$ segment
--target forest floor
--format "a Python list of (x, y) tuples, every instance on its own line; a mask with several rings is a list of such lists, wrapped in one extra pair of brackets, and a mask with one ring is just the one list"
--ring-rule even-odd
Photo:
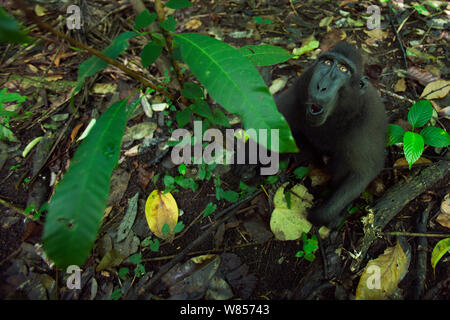
[[(214, 179), (196, 181), (200, 187), (194, 191), (182, 188), (172, 193), (181, 212), (180, 217), (185, 227), (172, 242), (162, 240), (158, 251), (151, 250), (147, 242), (151, 235), (144, 212), (146, 199), (154, 189), (164, 189), (163, 175), (179, 176), (177, 166), (172, 164), (163, 146), (176, 126), (176, 108), (154, 113), (150, 119), (142, 112), (128, 123), (127, 128), (145, 122), (157, 123), (152, 133), (155, 144), (147, 153), (134, 156), (124, 153), (143, 142), (138, 139), (122, 145), (119, 165), (114, 172), (107, 210), (91, 254), (81, 269), (81, 288), (73, 291), (65, 285), (70, 274), (49, 265), (49, 261), (44, 259), (41, 240), (45, 214), (37, 219), (25, 218), (24, 210), (34, 201), (47, 202), (54, 192), (54, 180), (61, 178), (79, 144), (72, 136), (78, 137), (93, 117), (97, 117), (113, 102), (135, 93), (141, 84), (111, 65), (96, 75), (75, 99), (79, 111), (75, 115), (70, 106), (70, 95), (76, 83), (78, 66), (90, 56), (87, 52), (79, 52), (27, 21), (23, 13), (9, 0), (4, 5), (7, 12), (31, 30), (31, 35), (39, 35), (40, 40), (31, 46), (0, 44), (0, 87), (29, 98), (22, 104), (31, 116), (9, 122), (17, 141), (0, 141), (0, 299), (135, 299), (143, 297), (193, 299), (354, 299), (362, 272), (368, 261), (379, 257), (401, 242), (408, 260), (390, 299), (450, 299), (450, 260), (447, 252), (433, 270), (430, 262), (431, 252), (441, 237), (427, 237), (425, 279), (417, 284), (420, 263), (418, 237), (412, 235), (398, 236), (388, 235), (392, 231), (416, 232), (418, 216), (429, 206), (426, 232), (450, 236), (447, 199), (447, 218), (442, 217), (449, 188), (449, 170), (432, 187), (410, 201), (389, 223), (367, 252), (358, 271), (350, 269), (358, 243), (365, 236), (361, 218), (366, 214), (364, 207), (373, 205), (391, 188), (440, 160), (448, 159), (448, 148), (427, 148), (423, 153), (424, 163), (409, 170), (402, 161), (402, 147), (388, 146), (385, 167), (370, 190), (352, 203), (355, 210), (339, 231), (321, 242), (323, 254), (316, 250), (314, 262), (295, 256), (305, 245), (301, 239), (293, 241), (276, 241), (270, 229), (272, 205), (268, 195), (273, 193), (266, 180), (264, 191), (240, 207), (239, 211), (201, 241), (158, 283), (141, 295), (141, 290), (160, 269), (179, 255), (182, 250), (202, 236), (215, 221), (215, 215), (234, 203), (217, 199)], [(392, 25), (388, 7), (381, 7), (381, 29), (369, 30), (366, 26), (368, 6), (379, 1), (300, 1), (297, 5), (290, 1), (247, 1), (210, 1), (198, 0), (189, 8), (168, 11), (177, 20), (176, 31), (198, 33), (213, 36), (235, 47), (264, 43), (279, 46), (291, 51), (302, 46), (312, 36), (319, 42), (319, 47), (285, 63), (258, 69), (269, 86), (276, 79), (283, 79), (286, 88), (321, 54), (340, 40), (350, 41), (360, 48), (365, 60), (366, 72), (372, 83), (379, 91), (391, 123), (397, 124), (408, 130), (407, 113), (413, 102), (417, 101), (426, 86), (436, 80), (449, 78), (448, 17), (449, 7), (441, 9), (405, 7), (392, 14)], [(140, 1), (87, 1), (87, 28), (67, 32), (71, 36), (98, 50), (106, 48), (118, 33), (132, 30)], [(167, 78), (165, 66), (153, 64), (145, 70), (139, 70), (141, 49), (146, 42), (138, 37), (130, 40), (130, 48), (117, 60), (132, 63), (134, 68), (159, 81)], [(49, 131), (56, 137), (44, 157), (44, 165), (38, 173), (34, 172), (35, 150), (22, 158), (22, 151), (29, 142)], [(64, 6), (31, 1), (34, 11), (43, 13), (40, 18), (66, 33)], [(117, 242), (117, 231), (125, 215), (130, 199), (139, 192), (137, 215), (127, 238)], [(218, 166), (212, 173), (220, 177), (222, 189), (237, 191), (242, 198), (247, 194), (229, 166)], [(448, 93), (430, 101), (437, 112), (450, 105), (450, 99)], [(311, 178), (321, 179), (321, 173), (305, 178), (305, 184), (315, 196), (320, 196), (325, 186), (311, 187)], [(450, 120), (440, 113), (435, 123), (448, 131)], [(216, 211), (205, 218), (201, 217), (209, 203), (217, 205)], [(328, 278), (324, 277), (323, 257), (336, 260), (328, 263)], [(198, 172), (188, 166), (188, 174), (195, 178)], [(162, 102), (162, 97), (156, 96), (151, 103)], [(146, 1), (147, 8), (153, 13), (152, 4)], [(416, 55), (407, 54), (406, 50), (413, 49)]]

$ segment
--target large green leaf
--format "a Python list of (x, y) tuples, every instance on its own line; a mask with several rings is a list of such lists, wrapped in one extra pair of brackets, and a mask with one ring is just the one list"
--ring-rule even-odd
[(241, 48), (240, 49), (241, 54), (252, 62), (253, 65), (258, 66), (267, 66), (276, 64), (284, 62), (294, 56), (290, 54), (283, 48), (275, 46), (262, 44), (264, 45), (248, 45)]
[(134, 29), (135, 30), (137, 31), (138, 30), (146, 27), (153, 23), (156, 19), (156, 13), (151, 13), (146, 9), (139, 14), (135, 20)]
[[(95, 56), (92, 56), (86, 60), (79, 66), (78, 73), (78, 82), (77, 86), (75, 90), (76, 92), (80, 90), (84, 82), (85, 78), (91, 76), (104, 69), (108, 64), (107, 62)], [(112, 59), (116, 59), (121, 53), (127, 49), (129, 45), (128, 40), (133, 37), (140, 34), (136, 32), (125, 32), (120, 34), (114, 39), (113, 43), (101, 52)]]
[(408, 131), (404, 133), (403, 142), (403, 148), (406, 160), (407, 160), (409, 165), (409, 169), (411, 169), (412, 164), (418, 160), (422, 154), (422, 153), (424, 149), (424, 141), (421, 135), (418, 134), (413, 132)]
[(427, 144), (434, 147), (446, 147), (450, 145), (450, 135), (444, 130), (440, 128), (430, 126), (432, 127), (425, 127), (425, 128), (421, 130), (420, 134), (423, 138), (426, 145)]
[(424, 126), (431, 118), (433, 110), (431, 103), (427, 100), (421, 100), (417, 102), (416, 102), (410, 109), (408, 113), (408, 120), (413, 127), (415, 128)]
[(54, 261), (57, 266), (64, 268), (70, 265), (82, 265), (88, 256), (96, 237), (107, 202), (110, 185), (110, 178), (119, 156), (122, 138), (126, 123), (126, 99), (117, 102), (107, 109), (98, 120), (92, 130), (75, 153), (70, 166), (63, 178), (56, 186), (56, 191), (50, 202), (44, 228), (43, 239), (44, 248), (50, 259)]
[(145, 68), (151, 64), (156, 61), (156, 60), (161, 54), (163, 48), (162, 44), (158, 41), (153, 41), (146, 44), (141, 53), (141, 57), (142, 65)]
[[(198, 79), (206, 88), (211, 96), (216, 101), (229, 112), (241, 116), (243, 125), (246, 130), (252, 128), (256, 130), (261, 129), (279, 129), (279, 152), (294, 152), (298, 151), (288, 125), (283, 116), (278, 112), (272, 96), (260, 75), (249, 60), (243, 57), (239, 51), (223, 42), (207, 36), (199, 34), (174, 34), (174, 39), (180, 47), (183, 60), (189, 65), (190, 69)], [(270, 148), (270, 134), (268, 134), (268, 144), (264, 141), (257, 141), (262, 145)]]
[(24, 32), (20, 30), (20, 27), (16, 20), (9, 16), (4, 9), (0, 5), (0, 42), (17, 43), (23, 43), (32, 41), (32, 39), (26, 36)]

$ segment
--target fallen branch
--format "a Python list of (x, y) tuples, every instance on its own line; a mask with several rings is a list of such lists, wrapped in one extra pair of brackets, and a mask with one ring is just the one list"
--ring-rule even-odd
[(380, 198), (371, 209), (374, 215), (374, 221), (371, 226), (365, 228), (365, 235), (359, 242), (356, 250), (357, 254), (357, 258), (353, 260), (350, 268), (353, 272), (359, 270), (369, 248), (374, 240), (382, 234), (382, 231), (389, 222), (412, 200), (433, 186), (434, 184), (448, 175), (450, 162), (445, 160), (442, 160), (425, 169), (411, 178), (407, 183), (401, 182), (387, 191), (381, 199)]

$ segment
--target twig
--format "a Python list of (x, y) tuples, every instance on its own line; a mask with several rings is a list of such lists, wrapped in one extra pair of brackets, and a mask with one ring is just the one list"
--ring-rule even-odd
[(379, 91), (388, 95), (395, 98), (400, 100), (410, 102), (408, 103), (413, 104), (417, 102), (413, 100), (406, 97), (401, 96), (397, 94), (382, 88), (378, 88)]
[(16, 206), (1, 198), (0, 199), (0, 204), (6, 207), (15, 211), (15, 212), (20, 214), (32, 220), (37, 223), (42, 225), (43, 223), (37, 219), (32, 216), (33, 215), (27, 214), (25, 213), (24, 209), (21, 208)]
[(450, 235), (448, 234), (429, 233), (411, 232), (407, 232), (395, 231), (393, 232), (388, 232), (384, 233), (385, 235), (398, 236), (403, 236), (422, 237), (432, 237), (443, 238), (450, 237)]
[[(409, 65), (407, 59), (405, 50), (403, 44), (402, 40), (398, 31), (400, 31), (406, 21), (409, 17), (410, 15), (404, 19), (400, 25), (397, 32), (397, 29), (395, 28), (392, 13), (392, 1), (389, 1), (388, 6), (390, 23), (394, 31), (397, 40), (399, 44), (400, 49), (402, 53), (403, 58), (406, 70), (410, 69), (409, 68)], [(414, 85), (412, 85), (413, 92), (415, 97), (417, 97), (418, 96), (416, 91)]]
[[(417, 245), (416, 268), (416, 277), (413, 283), (413, 287), (412, 294), (414, 300), (420, 299), (423, 295), (425, 286), (425, 282), (427, 270), (427, 251), (428, 245), (426, 237), (422, 236), (417, 239)], [(429, 203), (426, 209), (422, 213), (419, 217), (417, 224), (417, 230), (420, 234), (424, 234), (427, 230), (427, 225), (431, 204)]]
[[(182, 88), (184, 82), (183, 75), (180, 68), (178, 63), (173, 57), (173, 39), (169, 32), (168, 33), (165, 29), (161, 28), (161, 31), (166, 41), (168, 51), (172, 66), (173, 66), (174, 70), (176, 73), (180, 88)], [(161, 23), (165, 21), (165, 17), (163, 5), (161, 1), (162, 0), (155, 0), (155, 10), (157, 14), (158, 21)]]
[(126, 66), (119, 62), (107, 56), (101, 52), (55, 29), (50, 25), (41, 20), (37, 15), (26, 6), (22, 0), (13, 0), (16, 5), (23, 11), (27, 18), (35, 23), (42, 29), (50, 32), (57, 37), (66, 40), (70, 43), (75, 46), (86, 50), (90, 53), (118, 68), (133, 78), (141, 82), (141, 84), (147, 87), (151, 88), (165, 96), (171, 100), (174, 100), (174, 96), (168, 92), (164, 90), (164, 86), (157, 83), (156, 85), (150, 82), (143, 76), (139, 73), (126, 67)]

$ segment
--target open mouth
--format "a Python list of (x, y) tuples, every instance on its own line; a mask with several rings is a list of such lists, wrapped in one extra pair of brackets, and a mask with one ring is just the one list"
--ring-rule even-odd
[(309, 106), (309, 110), (310, 114), (315, 116), (320, 114), (323, 113), (324, 109), (322, 106), (315, 104), (310, 104)]

